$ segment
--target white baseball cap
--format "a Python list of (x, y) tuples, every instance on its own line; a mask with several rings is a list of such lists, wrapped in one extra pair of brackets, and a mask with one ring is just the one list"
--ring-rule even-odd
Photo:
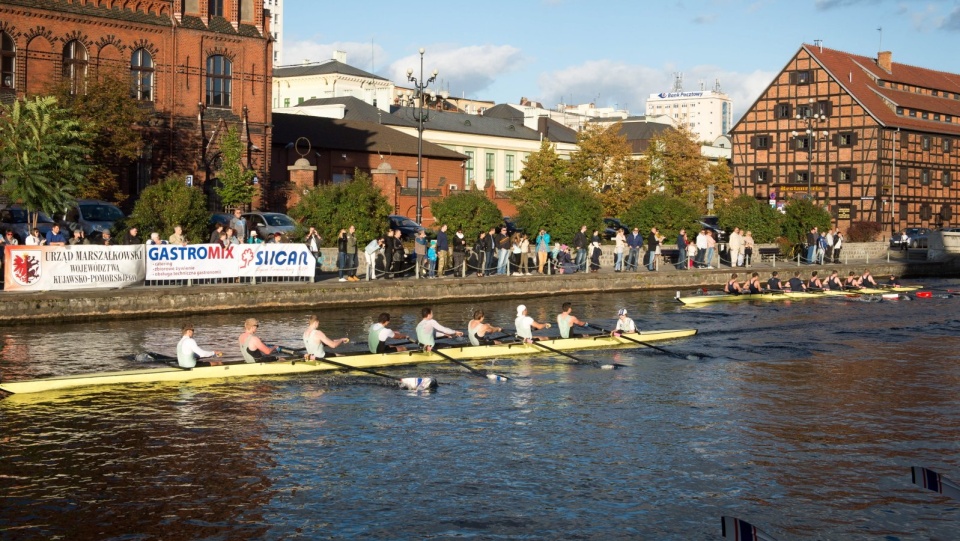
[(517, 314), (518, 316), (522, 316), (524, 312), (527, 309), (525, 305), (519, 305), (517, 308)]

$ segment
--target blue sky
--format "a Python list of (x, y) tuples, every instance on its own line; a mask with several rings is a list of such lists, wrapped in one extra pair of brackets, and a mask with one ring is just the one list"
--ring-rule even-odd
[(418, 48), (425, 47), (425, 72), (439, 69), (438, 85), (454, 95), (516, 104), (524, 96), (548, 106), (594, 102), (599, 106), (616, 106), (643, 115), (647, 95), (671, 89), (675, 72), (683, 73), (683, 90), (711, 89), (716, 80), (734, 100), (735, 118), (739, 118), (803, 43), (823, 39), (823, 46), (873, 57), (880, 48), (892, 51), (894, 61), (960, 74), (960, 0), (907, 1), (869, 0), (692, 0), (674, 1), (488, 0), (480, 2), (419, 4), (406, 2), (286, 0), (284, 8), (284, 64), (330, 59), (335, 49), (346, 50), (349, 64), (405, 84), (407, 67), (419, 70)]

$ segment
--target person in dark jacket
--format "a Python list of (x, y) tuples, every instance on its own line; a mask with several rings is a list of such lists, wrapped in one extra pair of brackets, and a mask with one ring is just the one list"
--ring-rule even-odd
[(453, 263), (453, 272), (454, 276), (462, 277), (466, 274), (463, 271), (463, 264), (466, 252), (467, 241), (461, 227), (458, 227), (457, 230), (452, 239)]
[(137, 245), (143, 243), (138, 235), (138, 229), (135, 227), (131, 227), (125, 235), (123, 242), (124, 245)]
[(575, 234), (572, 244), (575, 250), (576, 250), (575, 261), (579, 271), (584, 272), (587, 270), (587, 261), (588, 249), (587, 251), (588, 243), (586, 233), (587, 229), (587, 225), (582, 225), (579, 232)]

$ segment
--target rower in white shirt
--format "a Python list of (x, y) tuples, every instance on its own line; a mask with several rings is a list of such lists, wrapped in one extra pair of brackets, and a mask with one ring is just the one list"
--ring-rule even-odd
[(431, 351), (435, 346), (435, 337), (437, 332), (449, 336), (462, 337), (463, 333), (443, 326), (433, 319), (432, 309), (429, 307), (424, 307), (421, 312), (422, 318), (421, 322), (416, 326), (417, 339), (425, 351)]
[[(527, 309), (525, 305), (519, 305), (517, 309), (517, 317), (515, 321), (515, 327), (517, 332), (517, 336), (521, 338), (525, 341), (534, 341), (532, 333), (533, 329), (539, 330), (552, 327), (550, 323), (539, 323), (527, 314)], [(536, 339), (543, 339), (539, 337)]]
[(303, 341), (306, 352), (304, 356), (306, 360), (315, 360), (325, 358), (324, 344), (332, 349), (349, 342), (349, 338), (345, 337), (334, 340), (329, 339), (319, 328), (319, 318), (315, 315), (311, 315), (309, 320), (308, 327), (303, 335)]
[(219, 357), (223, 356), (221, 351), (208, 351), (199, 347), (193, 338), (194, 334), (194, 329), (192, 324), (188, 323), (182, 327), (182, 337), (176, 346), (178, 365), (183, 368), (192, 368), (196, 366), (198, 358)]
[(404, 339), (408, 338), (407, 336), (396, 332), (389, 328), (390, 320), (390, 314), (383, 312), (378, 317), (378, 322), (371, 325), (368, 331), (368, 344), (370, 353), (389, 353), (406, 350), (403, 346), (389, 345), (385, 342), (390, 339)]

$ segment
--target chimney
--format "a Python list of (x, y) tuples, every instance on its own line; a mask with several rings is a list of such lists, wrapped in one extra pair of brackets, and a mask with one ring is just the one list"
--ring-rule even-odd
[(879, 67), (888, 73), (892, 73), (892, 52), (888, 51), (878, 52), (877, 64)]
[(336, 50), (338, 51), (334, 51), (333, 58), (336, 61), (341, 63), (346, 64), (347, 54), (345, 51)]

